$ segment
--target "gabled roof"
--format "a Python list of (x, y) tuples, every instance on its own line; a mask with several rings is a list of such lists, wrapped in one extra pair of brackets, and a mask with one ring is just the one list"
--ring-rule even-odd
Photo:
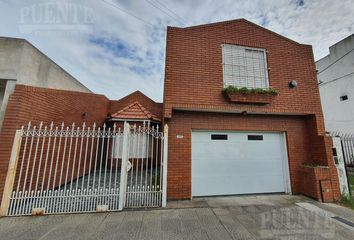
[(145, 108), (137, 101), (136, 101), (117, 112), (111, 115), (112, 120), (116, 119), (120, 119), (139, 120), (148, 120), (161, 121), (161, 120)]
[(252, 22), (246, 19), (242, 18), (238, 19), (228, 20), (225, 21), (210, 23), (205, 24), (197, 25), (186, 27), (180, 27), (168, 26), (168, 28), (178, 29), (187, 30), (191, 30), (195, 29), (211, 27), (216, 26), (221, 26), (229, 24), (239, 23), (242, 22), (254, 27), (255, 27), (263, 31), (265, 31), (285, 40), (289, 42), (293, 43), (297, 45), (301, 45), (312, 46), (307, 44), (302, 44), (286, 37), (282, 35), (268, 29), (264, 27)]
[(154, 102), (154, 101), (139, 90), (137, 90), (133, 92), (115, 101), (120, 101), (120, 102), (133, 97), (139, 96), (146, 99), (146, 100)]
[(111, 116), (111, 115), (120, 111), (133, 103), (137, 102), (143, 106), (145, 110), (146, 110), (156, 117), (158, 119), (162, 119), (162, 107), (163, 107), (162, 103), (158, 103), (154, 101), (140, 91), (136, 91), (118, 100), (116, 100), (110, 101), (110, 104), (108, 110), (109, 115)]

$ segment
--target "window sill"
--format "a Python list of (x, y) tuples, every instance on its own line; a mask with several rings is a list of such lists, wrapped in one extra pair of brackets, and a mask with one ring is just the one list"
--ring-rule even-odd
[(227, 97), (229, 101), (234, 103), (249, 104), (264, 105), (272, 103), (273, 100), (275, 99), (276, 95), (266, 94), (253, 93), (245, 94), (237, 92), (238, 93), (231, 93), (227, 94)]

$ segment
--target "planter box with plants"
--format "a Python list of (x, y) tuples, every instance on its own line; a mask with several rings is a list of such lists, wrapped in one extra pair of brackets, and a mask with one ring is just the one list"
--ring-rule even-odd
[(242, 88), (238, 88), (234, 86), (229, 86), (225, 88), (224, 88), (222, 92), (225, 98), (232, 102), (238, 103), (251, 104), (258, 104), (262, 105), (271, 103), (274, 98), (278, 95), (278, 91), (274, 89), (270, 88), (266, 89), (258, 88), (248, 88), (244, 87)]
[(301, 187), (303, 194), (312, 198), (325, 202), (331, 202), (334, 200), (334, 196), (331, 187), (327, 187), (332, 184), (331, 179), (331, 171), (329, 166), (325, 166), (314, 163), (309, 163), (305, 162), (298, 170), (298, 175), (302, 177), (300, 177), (298, 183)]
[(308, 176), (312, 176), (317, 180), (331, 179), (330, 178), (330, 170), (328, 166), (325, 166), (313, 163), (303, 163), (303, 164), (300, 169), (301, 172), (306, 173), (304, 174)]
[(313, 163), (303, 163), (303, 164), (301, 167), (300, 171), (306, 172), (307, 175), (313, 174), (316, 178), (317, 179), (321, 180), (326, 179), (330, 179), (330, 170), (328, 166), (325, 166)]

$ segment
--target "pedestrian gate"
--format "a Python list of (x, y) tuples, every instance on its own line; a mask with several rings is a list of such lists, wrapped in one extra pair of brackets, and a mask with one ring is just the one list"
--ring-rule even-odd
[(16, 131), (0, 211), (0, 215), (6, 216), (71, 213), (105, 211), (118, 211), (124, 208), (145, 207), (166, 207), (167, 155), (167, 142), (168, 128), (165, 124), (164, 132), (160, 132), (158, 125), (152, 126), (146, 123), (139, 125), (131, 125), (124, 123), (120, 129), (117, 125), (90, 128), (85, 125), (77, 128), (74, 123), (69, 127), (63, 125), (56, 127), (53, 123), (49, 126), (32, 126), (30, 122), (26, 127)]

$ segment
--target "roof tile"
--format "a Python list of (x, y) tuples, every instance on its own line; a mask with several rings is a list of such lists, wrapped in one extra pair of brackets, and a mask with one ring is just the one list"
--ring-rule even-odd
[(137, 101), (129, 105), (117, 112), (111, 115), (111, 118), (114, 119), (129, 119), (146, 120), (150, 120), (161, 121), (160, 119), (156, 117), (156, 116), (146, 109), (138, 102)]

